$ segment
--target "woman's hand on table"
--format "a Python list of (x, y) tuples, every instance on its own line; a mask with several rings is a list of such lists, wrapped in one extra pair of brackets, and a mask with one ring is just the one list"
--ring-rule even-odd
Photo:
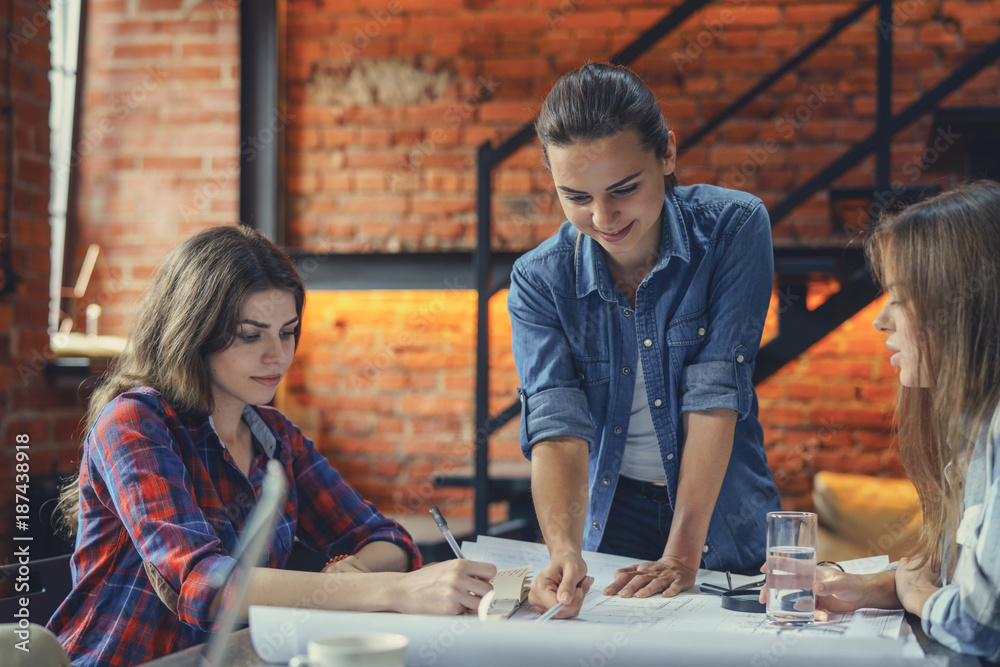
[(643, 563), (616, 570), (614, 581), (603, 590), (605, 595), (618, 595), (624, 598), (632, 597), (645, 598), (661, 592), (664, 597), (672, 597), (691, 588), (694, 584), (698, 569), (687, 564), (677, 557), (665, 556), (656, 561)]

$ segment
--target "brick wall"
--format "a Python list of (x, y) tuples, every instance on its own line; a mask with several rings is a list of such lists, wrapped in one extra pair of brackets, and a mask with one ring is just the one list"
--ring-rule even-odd
[[(579, 0), (360, 0), (352, 3), (288, 2), (286, 79), (289, 242), (298, 247), (322, 251), (381, 252), (472, 248), (475, 145), (508, 136), (533, 116), (557, 76), (589, 60), (603, 60), (678, 4)], [(101, 242), (103, 252), (87, 298), (103, 306), (102, 332), (124, 334), (126, 316), (153, 268), (176, 242), (206, 225), (232, 222), (237, 215), (238, 103), (238, 15), (235, 2), (95, 0), (91, 5), (83, 136), (75, 154), (80, 164), (82, 243)], [(378, 292), (310, 295), (302, 350), (281, 397), (282, 405), (356, 485), (391, 511), (407, 511), (440, 502), (467, 513), (469, 493), (429, 489), (426, 476), (469, 459), (472, 438), (473, 298), (470, 294)], [(681, 182), (711, 182), (747, 189), (772, 203), (874, 127), (874, 16), (872, 12), (764, 98), (679, 159)], [(759, 388), (771, 463), (789, 506), (807, 506), (812, 473), (819, 468), (897, 474), (887, 432), (894, 382), (866, 311)], [(853, 2), (723, 2), (693, 17), (682, 30), (634, 64), (661, 97), (668, 118), (682, 139), (771, 67), (803, 46)], [(905, 104), (998, 34), (996, 2), (897, 1), (895, 90), (897, 107)], [(563, 219), (536, 147), (517, 152), (495, 175), (495, 246), (526, 250), (547, 236)], [(493, 406), (498, 409), (512, 401), (514, 384), (502, 294), (494, 299)], [(813, 242), (830, 234), (827, 200), (818, 196), (775, 230), (776, 243)], [(908, 184), (915, 167), (921, 179), (928, 122), (924, 119), (895, 137), (893, 179)], [(990, 68), (949, 99), (948, 104), (996, 104), (998, 70)], [(517, 457), (515, 426), (509, 424), (496, 440), (497, 456)], [(870, 160), (839, 181), (843, 186), (870, 183)], [(820, 301), (830, 286), (820, 284), (809, 298)], [(782, 301), (775, 296), (769, 328)]]
[[(512, 0), (490, 4), (456, 0), (368, 0), (347, 4), (290, 4), (287, 95), (295, 118), (289, 137), (290, 242), (310, 248), (361, 251), (471, 248), (474, 242), (474, 148), (484, 140), (503, 140), (534, 116), (550, 86), (561, 74), (592, 60), (605, 60), (680, 3), (613, 2), (598, 0)], [(710, 182), (752, 191), (771, 205), (874, 129), (876, 12), (872, 11), (679, 160), (680, 182)], [(633, 64), (660, 97), (666, 116), (681, 140), (857, 5), (852, 1), (801, 2), (714, 2)], [(1000, 33), (1000, 10), (994, 2), (914, 0), (895, 2), (894, 105), (901, 108)], [(536, 145), (523, 148), (494, 173), (496, 246), (526, 250), (548, 236), (562, 219)], [(825, 194), (810, 200), (774, 229), (777, 242), (813, 241), (830, 236), (830, 216)], [(905, 184), (926, 178), (921, 169), (929, 120), (925, 119), (895, 135), (893, 180)], [(946, 104), (997, 102), (997, 67), (991, 67), (946, 100)], [(869, 159), (837, 181), (844, 186), (872, 184), (872, 163)]]
[(87, 301), (102, 305), (101, 332), (124, 333), (129, 312), (154, 269), (180, 240), (209, 225), (235, 222), (238, 214), (239, 146), (239, 63), (237, 3), (226, 0), (196, 3), (180, 0), (100, 0), (90, 4), (85, 71), (85, 88), (80, 137), (73, 154), (80, 171), (80, 253), (93, 241), (102, 247)]
[[(236, 221), (238, 206), (238, 15), (235, 2), (194, 3), (178, 0), (97, 0), (90, 2), (81, 132), (70, 159), (80, 178), (78, 262), (64, 283), (72, 284), (88, 243), (97, 242), (102, 248), (88, 292), (78, 306), (76, 329), (83, 330), (83, 307), (92, 302), (102, 306), (101, 333), (124, 334), (127, 317), (153, 269), (178, 241), (205, 226)], [(49, 29), (46, 2), (4, 1), (2, 15), (4, 41), (12, 52), (11, 94), (15, 134), (9, 135), (7, 122), (0, 124), (1, 176), (13, 188), (10, 201), (0, 192), (11, 219), (14, 268), (22, 280), (17, 293), (0, 299), (0, 495), (0, 563), (7, 562), (13, 520), (13, 446), (16, 433), (31, 436), (31, 476), (70, 473), (78, 466), (79, 427), (85, 406), (84, 377), (51, 372), (47, 330), (50, 234), (48, 220), (49, 176)], [(13, 162), (5, 148), (14, 140)]]
[[(432, 488), (426, 482), (432, 475), (453, 473), (468, 465), (473, 455), (473, 391), (475, 379), (475, 294), (465, 291), (345, 292), (314, 292), (309, 295), (300, 348), (277, 402), (286, 415), (313, 437), (317, 445), (366, 497), (378, 499), (382, 509), (395, 513), (423, 512), (437, 503), (456, 516), (470, 513), (470, 491)], [(817, 470), (897, 475), (901, 473), (891, 442), (890, 423), (897, 382), (884, 347), (884, 337), (870, 325), (882, 302), (881, 298), (757, 388), (769, 459), (786, 508), (811, 508), (811, 478)], [(515, 400), (513, 389), (517, 384), (510, 347), (510, 327), (506, 312), (506, 292), (491, 300), (491, 412), (497, 413)], [(491, 457), (505, 460), (521, 460), (516, 419), (491, 438)], [(776, 334), (781, 297), (774, 292), (765, 329), (765, 342)], [(808, 308), (816, 308), (837, 285), (816, 283), (807, 298)]]
[[(475, 293), (466, 290), (422, 291), (311, 292), (307, 300), (304, 329), (298, 353), (277, 403), (290, 419), (314, 437), (316, 444), (364, 496), (377, 499), (382, 510), (394, 513), (424, 512), (437, 503), (450, 515), (470, 514), (471, 489), (433, 489), (427, 482), (433, 473), (451, 474), (472, 463), (475, 366)], [(491, 412), (499, 412), (516, 399), (505, 293), (491, 300)], [(520, 459), (516, 420), (503, 428), (491, 439), (491, 455), (498, 459)]]
[[(31, 491), (31, 480), (54, 470), (57, 464), (53, 443), (68, 437), (74, 423), (65, 419), (66, 405), (74, 405), (73, 394), (54, 387), (42, 370), (51, 355), (47, 334), (50, 229), (48, 219), (49, 177), (49, 142), (48, 109), (51, 100), (47, 75), (50, 68), (49, 37), (46, 3), (10, 0), (0, 3), (0, 30), (5, 40), (0, 52), (0, 70), (11, 73), (0, 84), (0, 105), (4, 105), (0, 120), (0, 206), (3, 212), (0, 247), (9, 250), (13, 265), (5, 268), (5, 277), (13, 281), (12, 289), (0, 295), (0, 499), (0, 563), (7, 562), (12, 549), (15, 514), (15, 492)], [(15, 468), (15, 445), (28, 440), (28, 485), (15, 489)], [(38, 508), (33, 506), (29, 523), (32, 530)]]

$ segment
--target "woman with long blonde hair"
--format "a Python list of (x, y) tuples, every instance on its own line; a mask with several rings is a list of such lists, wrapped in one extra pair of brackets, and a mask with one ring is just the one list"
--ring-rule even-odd
[[(278, 461), (286, 476), (289, 488), (266, 557), (266, 566), (252, 570), (249, 580), (249, 604), (374, 611), (452, 614), (476, 608), (496, 570), (491, 564), (455, 560), (421, 569), (421, 556), (407, 532), (355, 492), (303, 434), (277, 410), (267, 407), (295, 352), (301, 332), (305, 289), (289, 257), (256, 231), (241, 225), (202, 230), (170, 253), (144, 297), (126, 350), (90, 401), (79, 477), (65, 487), (60, 504), (69, 528), (77, 533), (71, 564), (74, 588), (48, 624), (77, 666), (137, 665), (206, 640), (215, 618), (237, 540), (259, 495), (268, 460)], [(331, 559), (321, 573), (283, 571), (295, 537)]]
[(901, 460), (922, 501), (923, 521), (917, 546), (893, 571), (864, 576), (844, 574), (831, 567), (818, 567), (815, 588), (819, 610), (844, 611), (865, 607), (902, 608), (921, 617), (924, 632), (955, 651), (1000, 660), (1000, 448), (996, 442), (1000, 436), (1000, 184), (986, 180), (954, 189), (881, 220), (865, 243), (875, 277), (889, 297), (873, 325), (886, 335), (891, 365), (899, 369), (900, 384), (896, 415)]

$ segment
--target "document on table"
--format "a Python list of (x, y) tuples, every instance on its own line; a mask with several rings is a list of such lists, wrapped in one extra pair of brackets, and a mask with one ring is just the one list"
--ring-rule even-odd
[[(668, 599), (658, 595), (647, 598), (624, 598), (603, 595), (603, 588), (614, 580), (614, 570), (643, 561), (606, 554), (584, 551), (583, 556), (588, 566), (588, 573), (596, 579), (575, 620), (647, 627), (657, 630), (775, 635), (784, 630), (767, 623), (764, 615), (721, 609), (720, 597), (701, 593), (696, 589)], [(903, 610), (864, 609), (856, 612), (832, 613), (828, 622), (811, 625), (793, 631), (802, 635), (823, 636), (842, 634), (847, 637), (876, 636), (886, 639), (898, 639), (903, 623)], [(527, 563), (546, 563), (549, 556), (544, 545), (485, 536), (481, 536), (474, 542), (464, 541), (462, 549), (467, 558), (489, 562), (501, 569)], [(884, 556), (842, 563), (846, 570), (858, 574), (882, 571), (889, 563), (888, 558)], [(723, 587), (727, 585), (725, 573), (700, 569), (696, 579), (697, 584), (709, 583)], [(513, 615), (513, 619), (532, 620), (540, 614), (526, 603)], [(754, 576), (732, 575), (734, 587), (760, 579)]]

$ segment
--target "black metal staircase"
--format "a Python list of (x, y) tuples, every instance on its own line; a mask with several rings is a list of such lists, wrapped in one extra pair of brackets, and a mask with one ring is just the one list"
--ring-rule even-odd
[[(892, 30), (883, 27), (893, 25), (892, 0), (865, 0), (832, 24), (829, 29), (698, 129), (680, 147), (680, 153), (688, 150), (871, 9), (878, 6), (877, 108), (875, 130), (770, 209), (772, 227), (824, 188), (829, 189), (831, 205), (847, 199), (870, 203), (862, 209), (874, 217), (885, 209), (931, 194), (934, 190), (918, 187), (903, 187), (890, 183), (891, 141), (896, 133), (933, 109), (949, 94), (1000, 56), (1000, 39), (990, 44), (898, 114), (892, 114)], [(529, 485), (523, 474), (495, 476), (490, 474), (489, 439), (498, 429), (521, 413), (517, 400), (497, 415), (489, 415), (488, 300), (508, 284), (496, 278), (495, 255), (491, 248), (492, 170), (535, 136), (531, 122), (496, 148), (488, 140), (477, 148), (477, 245), (474, 257), (474, 271), (478, 293), (475, 464), (469, 475), (434, 479), (437, 484), (475, 487), (475, 534), (503, 534), (530, 529), (534, 524)], [(858, 246), (848, 246), (849, 237), (846, 232), (837, 247), (775, 247), (775, 268), (779, 289), (790, 298), (779, 314), (779, 334), (759, 351), (753, 381), (758, 384), (866, 306), (878, 295)], [(687, 0), (609, 61), (614, 64), (628, 65), (709, 2), (705, 0)], [(830, 189), (832, 182), (874, 152), (875, 156), (875, 182), (871, 188)], [(824, 274), (837, 278), (841, 289), (820, 306), (808, 311), (804, 291), (809, 275)], [(967, 164), (965, 173), (997, 177), (1000, 136), (996, 143), (976, 150), (975, 164)], [(978, 123), (1000, 123), (1000, 114), (995, 110), (965, 109), (952, 113), (971, 129)], [(500, 526), (488, 526), (488, 505), (498, 499), (511, 501), (511, 520)], [(939, 109), (935, 125), (949, 122), (944, 110)], [(500, 263), (508, 264), (511, 260), (507, 252)]]

